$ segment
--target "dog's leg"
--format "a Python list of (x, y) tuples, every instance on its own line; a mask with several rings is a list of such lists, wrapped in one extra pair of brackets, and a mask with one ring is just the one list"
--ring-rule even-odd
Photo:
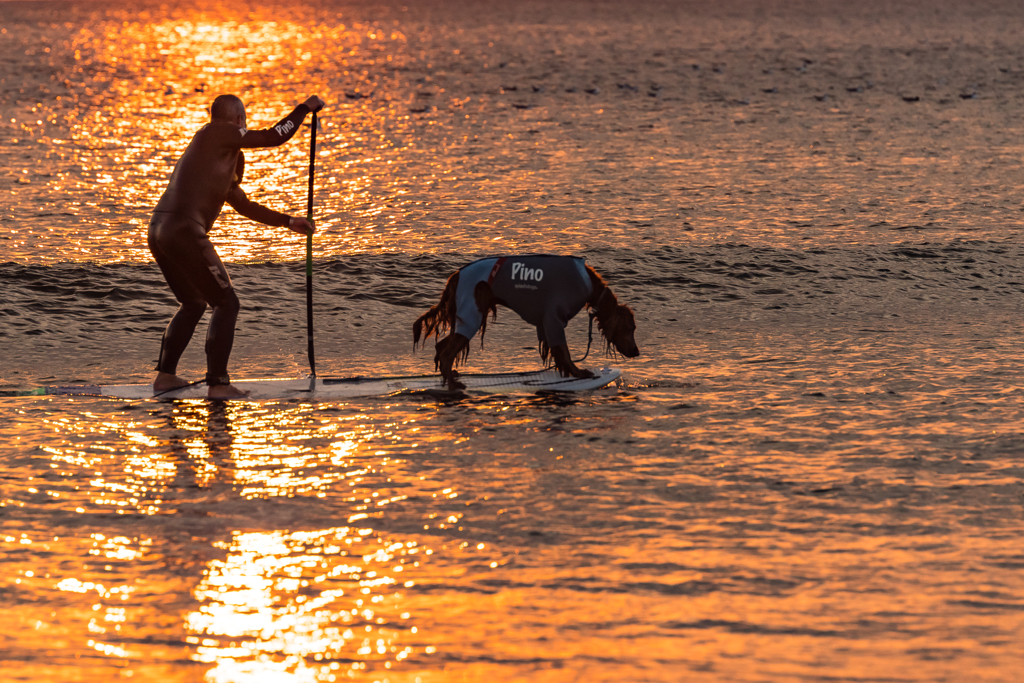
[(450, 390), (465, 389), (465, 384), (457, 380), (457, 374), (454, 370), (454, 365), (459, 356), (463, 354), (469, 343), (468, 339), (460, 334), (453, 334), (437, 342), (435, 349), (435, 369), (439, 370), (443, 380)]
[(557, 369), (561, 372), (562, 376), (570, 376), (578, 378), (589, 378), (595, 376), (593, 372), (587, 369), (578, 367), (573, 363), (567, 345), (559, 345), (551, 348), (551, 355)]

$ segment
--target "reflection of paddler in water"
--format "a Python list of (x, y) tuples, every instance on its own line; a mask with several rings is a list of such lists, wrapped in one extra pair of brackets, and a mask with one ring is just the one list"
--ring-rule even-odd
[(227, 403), (222, 401), (202, 402), (177, 402), (171, 403), (160, 403), (153, 415), (164, 423), (167, 433), (165, 462), (170, 462), (174, 469), (173, 480), (160, 482), (167, 486), (162, 498), (177, 513), (206, 514), (194, 507), (225, 496), (231, 499), (234, 488), (234, 432), (231, 415), (227, 412)]
[(271, 226), (286, 227), (301, 234), (311, 233), (315, 227), (306, 218), (288, 216), (249, 200), (240, 185), (244, 170), (243, 148), (277, 147), (294, 137), (307, 113), (321, 110), (325, 104), (317, 95), (309, 98), (273, 127), (263, 130), (247, 130), (245, 106), (234, 94), (216, 97), (211, 108), (211, 121), (197, 132), (174, 168), (167, 188), (156, 206), (149, 226), (148, 245), (168, 284), (181, 305), (164, 332), (153, 390), (161, 392), (187, 385), (187, 381), (176, 375), (177, 364), (208, 305), (213, 308), (206, 341), (208, 396), (212, 398), (231, 398), (245, 396), (244, 392), (231, 385), (227, 369), (240, 304), (224, 266), (207, 235), (226, 202), (246, 218)]

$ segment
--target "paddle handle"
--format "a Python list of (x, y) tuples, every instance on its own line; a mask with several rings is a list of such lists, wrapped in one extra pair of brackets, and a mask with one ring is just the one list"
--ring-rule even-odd
[[(311, 231), (307, 234), (306, 245), (306, 302), (307, 324), (307, 352), (311, 376), (316, 377), (314, 346), (313, 319), (312, 250), (313, 236)], [(311, 223), (313, 219), (314, 189), (316, 142), (318, 123), (317, 115), (314, 111), (312, 116), (310, 146), (307, 211), (307, 218)]]

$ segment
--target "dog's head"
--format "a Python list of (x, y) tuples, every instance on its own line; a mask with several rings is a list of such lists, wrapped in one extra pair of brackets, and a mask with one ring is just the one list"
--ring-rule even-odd
[(613, 307), (609, 307), (607, 312), (601, 311), (598, 316), (599, 329), (607, 344), (607, 350), (610, 354), (613, 348), (624, 357), (631, 358), (639, 357), (640, 353), (635, 340), (635, 334), (636, 326), (634, 313), (628, 306), (616, 303)]

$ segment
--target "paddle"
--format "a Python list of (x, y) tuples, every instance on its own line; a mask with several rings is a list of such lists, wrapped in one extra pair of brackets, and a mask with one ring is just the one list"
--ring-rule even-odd
[[(307, 320), (307, 345), (308, 359), (312, 378), (316, 377), (313, 328), (312, 261), (312, 244), (313, 236), (311, 232), (307, 234), (306, 247), (306, 298)], [(318, 118), (315, 111), (312, 116), (311, 129), (307, 213), (307, 218), (311, 223), (313, 219), (314, 185), (314, 180), (316, 145), (316, 139), (318, 124)]]

